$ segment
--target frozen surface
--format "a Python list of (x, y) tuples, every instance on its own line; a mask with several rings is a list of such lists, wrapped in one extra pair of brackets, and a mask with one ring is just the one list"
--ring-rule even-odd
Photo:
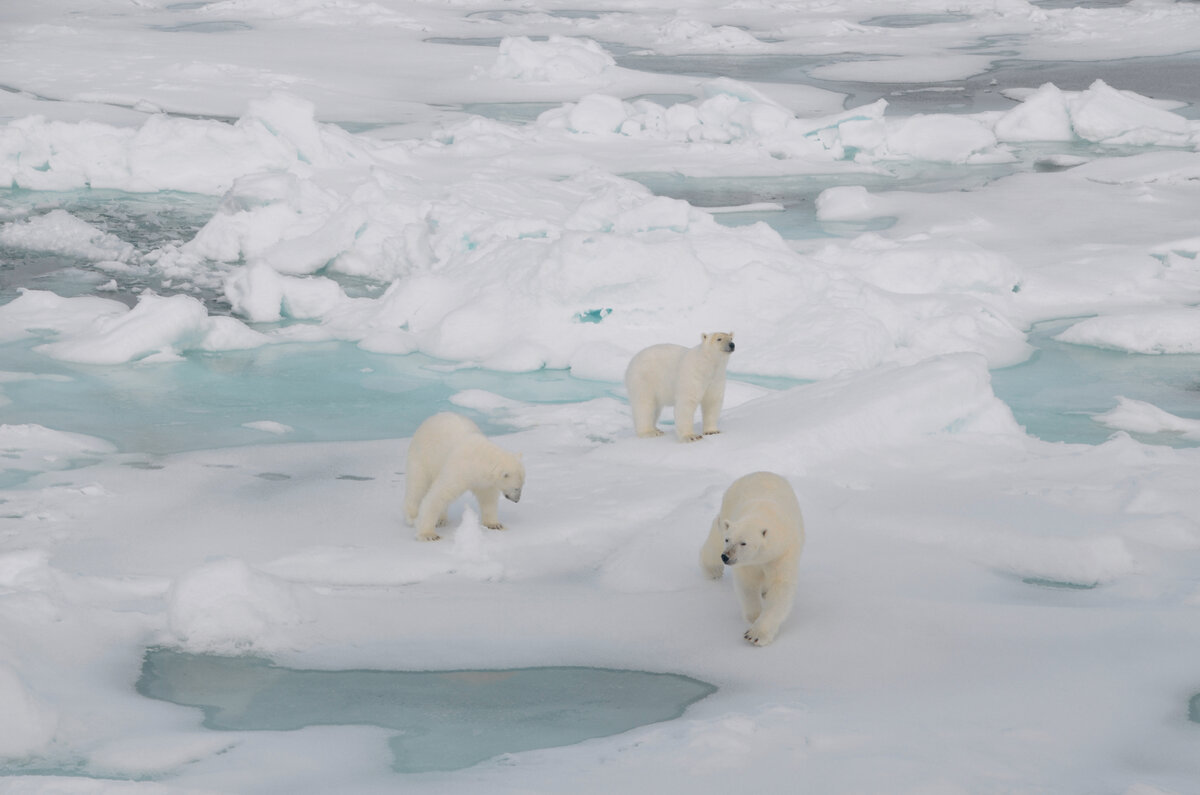
[[(0, 792), (254, 793), (731, 791), (904, 792), (1191, 793), (1200, 777), (1195, 693), (1200, 687), (1199, 361), (1200, 135), (1195, 51), (1200, 5), (1186, 2), (819, 2), (564, 3), (227, 0), (200, 3), (51, 0), (0, 9), (0, 785)], [(512, 671), (550, 666), (682, 674), (719, 688), (678, 717), (552, 749), (536, 738), (461, 770), (396, 773), (394, 730), (325, 710), (302, 729), (209, 730), (197, 710), (137, 693), (146, 648), (183, 658), (332, 678), (349, 671)], [(727, 483), (758, 468), (781, 472), (798, 490), (809, 531), (795, 610), (771, 648), (748, 648), (730, 583), (704, 580), (696, 555)], [(467, 413), (525, 459), (529, 483), (503, 534), (482, 529), (469, 499), (453, 506), (444, 542), (420, 545), (400, 520), (406, 442), (423, 416), (450, 408)], [(633, 438), (620, 375), (635, 350), (719, 329), (737, 333), (721, 434), (691, 445)]]

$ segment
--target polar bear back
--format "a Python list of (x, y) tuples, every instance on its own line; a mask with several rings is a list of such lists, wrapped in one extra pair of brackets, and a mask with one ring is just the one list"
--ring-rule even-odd
[(632, 357), (626, 371), (625, 378), (626, 387), (631, 393), (640, 389), (643, 394), (652, 395), (655, 402), (661, 405), (668, 406), (674, 404), (676, 387), (682, 363), (690, 348), (672, 343), (661, 343), (644, 348)]
[(410, 456), (419, 454), (425, 467), (434, 472), (440, 471), (456, 448), (487, 441), (479, 427), (467, 417), (451, 412), (444, 412), (434, 415), (423, 421), (414, 434), (409, 448)]

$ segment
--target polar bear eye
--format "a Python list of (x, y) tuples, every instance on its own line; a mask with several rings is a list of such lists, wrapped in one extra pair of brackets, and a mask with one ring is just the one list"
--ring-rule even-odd
[(746, 542), (745, 541), (741, 541), (743, 542), (740, 542), (740, 546), (746, 546)]

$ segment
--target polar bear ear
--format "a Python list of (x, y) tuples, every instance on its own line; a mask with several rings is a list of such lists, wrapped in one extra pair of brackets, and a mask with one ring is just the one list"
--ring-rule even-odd
[(763, 528), (762, 531), (762, 536), (765, 537), (766, 537), (768, 531), (767, 528)]
[(702, 333), (701, 335), (702, 343), (707, 341), (709, 335), (706, 333)]
[(731, 526), (731, 522), (725, 518), (722, 522), (722, 528), (727, 534)]

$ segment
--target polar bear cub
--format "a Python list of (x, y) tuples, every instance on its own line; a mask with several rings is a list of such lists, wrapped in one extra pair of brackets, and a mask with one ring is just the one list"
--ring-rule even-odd
[(779, 475), (764, 471), (749, 474), (733, 482), (724, 494), (722, 504), (700, 553), (701, 566), (711, 579), (721, 578), (725, 564), (733, 569), (738, 597), (746, 620), (752, 624), (743, 636), (751, 643), (761, 646), (771, 643), (792, 608), (796, 587), (798, 563), (805, 539), (801, 510), (795, 494), (789, 483)]
[(657, 428), (657, 421), (664, 406), (673, 406), (676, 433), (680, 441), (694, 441), (702, 437), (694, 431), (694, 417), (697, 404), (702, 410), (702, 433), (706, 435), (719, 433), (717, 424), (725, 393), (726, 367), (730, 353), (734, 352), (733, 333), (714, 332), (701, 335), (701, 344), (691, 348), (668, 343), (654, 345), (641, 350), (631, 360), (624, 375), (637, 435), (641, 437), (661, 436), (663, 432)]
[(520, 455), (512, 454), (489, 441), (471, 419), (451, 412), (443, 412), (429, 417), (416, 430), (407, 452), (405, 515), (409, 524), (415, 524), (418, 539), (428, 541), (439, 540), (436, 527), (446, 524), (448, 506), (465, 491), (471, 491), (479, 502), (481, 524), (492, 529), (505, 529), (498, 519), (498, 504), (500, 493), (514, 503), (519, 502), (526, 475)]

